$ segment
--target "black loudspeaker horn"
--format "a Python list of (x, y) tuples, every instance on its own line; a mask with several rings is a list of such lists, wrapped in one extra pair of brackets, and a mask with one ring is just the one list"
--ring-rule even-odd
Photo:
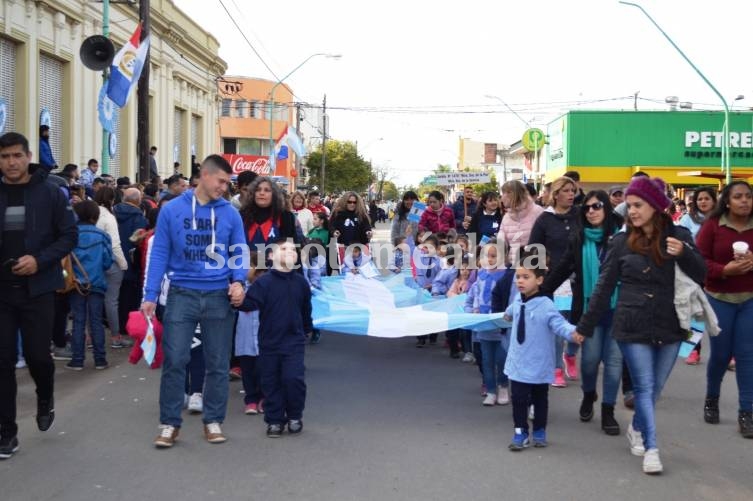
[(113, 44), (110, 39), (102, 35), (93, 35), (84, 40), (80, 48), (80, 57), (84, 65), (91, 70), (101, 71), (109, 67), (113, 60), (115, 53), (115, 49)]

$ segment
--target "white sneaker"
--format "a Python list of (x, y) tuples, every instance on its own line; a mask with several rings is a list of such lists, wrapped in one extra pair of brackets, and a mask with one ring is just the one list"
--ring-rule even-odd
[[(626, 436), (629, 442), (630, 446), (630, 450), (633, 455), (638, 456), (642, 456), (646, 453), (641, 432), (637, 431), (633, 428), (632, 423), (630, 423), (627, 430)], [(658, 450), (657, 452), (657, 461), (658, 459)]]
[(532, 421), (535, 419), (534, 405), (530, 405), (528, 411), (528, 418), (531, 422)]
[(508, 405), (510, 401), (508, 390), (506, 386), (499, 385), (497, 393), (497, 404), (502, 405)]
[(645, 451), (643, 458), (643, 472), (647, 474), (658, 474), (663, 472), (663, 466), (660, 459), (659, 454), (659, 450), (655, 448), (652, 448)]
[(495, 393), (491, 392), (487, 393), (482, 403), (482, 405), (487, 406), (494, 406), (496, 402), (497, 398)]
[(462, 359), (462, 363), (472, 363), (473, 356), (472, 354), (468, 352), (469, 353), (465, 353)]
[(203, 397), (201, 393), (192, 393), (188, 401), (188, 409), (191, 414), (198, 414), (203, 412)]
[(15, 366), (16, 369), (22, 369), (27, 367), (27, 365), (24, 357), (20, 357), (17, 362)]

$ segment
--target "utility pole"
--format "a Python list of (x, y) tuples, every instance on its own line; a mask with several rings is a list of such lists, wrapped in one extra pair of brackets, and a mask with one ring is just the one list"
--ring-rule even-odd
[[(149, 89), (150, 67), (150, 53), (151, 49), (149, 49), (138, 83), (137, 98), (137, 147), (138, 167), (137, 180), (140, 182), (149, 182), (150, 169), (149, 146)], [(142, 23), (141, 41), (150, 35), (150, 0), (140, 0), (139, 5), (139, 16)]]
[(322, 145), (321, 168), (321, 194), (323, 199), (326, 195), (325, 185), (326, 163), (326, 151), (327, 129), (326, 98), (326, 93), (323, 99), (322, 124)]
[(638, 103), (637, 105), (638, 100), (638, 96), (640, 91), (636, 91), (634, 94), (634, 111), (638, 111)]
[[(301, 120), (301, 105), (300, 101), (295, 103), (296, 111), (296, 126), (295, 128), (297, 137), (302, 141), (300, 129)], [(301, 166), (301, 160), (300, 156), (296, 153), (295, 162), (295, 168), (297, 175), (294, 181), (295, 181), (296, 189), (298, 184), (297, 181), (298, 179), (302, 179)]]
[[(109, 132), (103, 128), (102, 131), (101, 156), (101, 160), (100, 164), (103, 174), (109, 174)], [(109, 18), (109, 0), (103, 0), (103, 36), (109, 38), (110, 33)], [(109, 76), (109, 68), (105, 68), (102, 73), (103, 86), (107, 84)]]

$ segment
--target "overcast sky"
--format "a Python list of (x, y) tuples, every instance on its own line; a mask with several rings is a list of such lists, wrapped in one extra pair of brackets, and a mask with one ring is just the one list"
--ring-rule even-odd
[[(228, 9), (256, 50), (279, 78), (285, 75), (311, 54), (319, 52), (343, 55), (339, 61), (315, 57), (286, 80), (300, 101), (320, 104), (325, 92), (330, 113), (330, 137), (358, 142), (360, 153), (376, 165), (390, 168), (398, 185), (415, 184), (440, 163), (456, 164), (459, 136), (486, 142), (509, 144), (519, 140), (528, 122), (541, 128), (558, 115), (576, 107), (591, 109), (616, 108), (633, 109), (633, 93), (640, 91), (639, 109), (667, 109), (662, 100), (672, 94), (703, 109), (720, 107), (720, 100), (639, 10), (611, 0), (467, 0), (459, 2), (321, 0), (317, 1), (256, 2), (241, 0), (173, 0), (180, 7), (220, 41), (220, 56), (229, 64), (228, 74), (274, 79), (231, 22), (221, 3)], [(753, 65), (750, 59), (753, 0), (644, 0), (639, 2), (729, 101), (741, 93), (747, 98), (736, 103), (737, 109), (753, 107)], [(520, 114), (522, 122), (499, 103), (484, 96), (496, 94)]]

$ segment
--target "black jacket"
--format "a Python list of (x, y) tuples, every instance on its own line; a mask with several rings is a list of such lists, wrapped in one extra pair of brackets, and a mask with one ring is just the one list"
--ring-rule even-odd
[(565, 252), (570, 235), (580, 230), (580, 223), (578, 217), (578, 208), (573, 206), (569, 212), (565, 214), (556, 214), (549, 209), (540, 215), (535, 222), (529, 238), (528, 244), (543, 244), (549, 255), (549, 268), (551, 269), (557, 266)]
[(147, 221), (140, 208), (127, 203), (119, 203), (112, 208), (117, 221), (122, 250), (128, 262), (128, 268), (124, 273), (123, 280), (130, 282), (139, 281), (141, 272), (140, 267), (140, 263), (138, 259), (133, 259), (132, 252), (136, 247), (135, 243), (131, 241), (131, 237), (136, 230), (145, 228), (147, 225)]
[[(25, 246), (27, 254), (33, 256), (37, 262), (38, 272), (28, 278), (29, 296), (34, 297), (63, 288), (63, 277), (60, 260), (73, 250), (77, 243), (78, 232), (73, 211), (67, 198), (57, 185), (47, 181), (48, 172), (36, 164), (30, 164), (32, 175), (24, 195), (25, 211)], [(2, 235), (4, 228), (4, 216), (7, 205), (7, 195), (0, 182), (0, 222), (0, 245), (2, 245)]]
[(243, 304), (238, 308), (242, 311), (258, 310), (260, 323), (258, 338), (260, 350), (265, 353), (284, 354), (294, 349), (303, 349), (306, 335), (313, 331), (311, 297), (311, 291), (307, 281), (300, 273), (271, 270), (258, 278), (248, 289)]
[[(359, 243), (367, 246), (370, 240), (367, 234), (372, 228), (368, 219), (359, 219), (354, 211), (343, 210), (336, 213), (330, 222), (331, 232), (339, 231), (341, 236), (337, 239), (337, 243), (347, 246), (355, 243)], [(351, 220), (349, 224), (355, 224), (355, 229), (352, 231), (353, 235), (352, 239), (346, 238), (351, 232), (346, 226), (347, 220)]]
[(589, 309), (580, 319), (577, 329), (579, 333), (590, 337), (603, 314), (608, 310), (612, 293), (619, 282), (619, 292), (613, 320), (613, 336), (616, 341), (661, 345), (678, 342), (687, 338), (687, 332), (680, 328), (674, 304), (675, 261), (694, 282), (702, 285), (706, 274), (705, 261), (696, 247), (690, 233), (686, 228), (670, 225), (661, 237), (663, 253), (667, 236), (671, 236), (684, 242), (685, 248), (681, 256), (674, 258), (664, 253), (664, 263), (658, 267), (650, 256), (634, 253), (627, 247), (628, 231), (617, 234), (611, 241), (608, 253), (589, 304)]
[[(583, 244), (583, 232), (580, 227), (578, 231), (571, 233), (567, 248), (558, 263), (547, 275), (543, 284), (540, 289), (543, 294), (551, 298), (558, 287), (571, 277), (572, 297), (572, 305), (569, 320), (572, 324), (578, 322), (583, 313), (584, 303), (582, 254)], [(600, 256), (603, 251), (603, 243), (596, 248)]]
[(504, 312), (510, 304), (510, 293), (513, 282), (515, 278), (515, 273), (506, 273), (500, 280), (499, 279), (492, 290), (491, 312), (493, 313)]

